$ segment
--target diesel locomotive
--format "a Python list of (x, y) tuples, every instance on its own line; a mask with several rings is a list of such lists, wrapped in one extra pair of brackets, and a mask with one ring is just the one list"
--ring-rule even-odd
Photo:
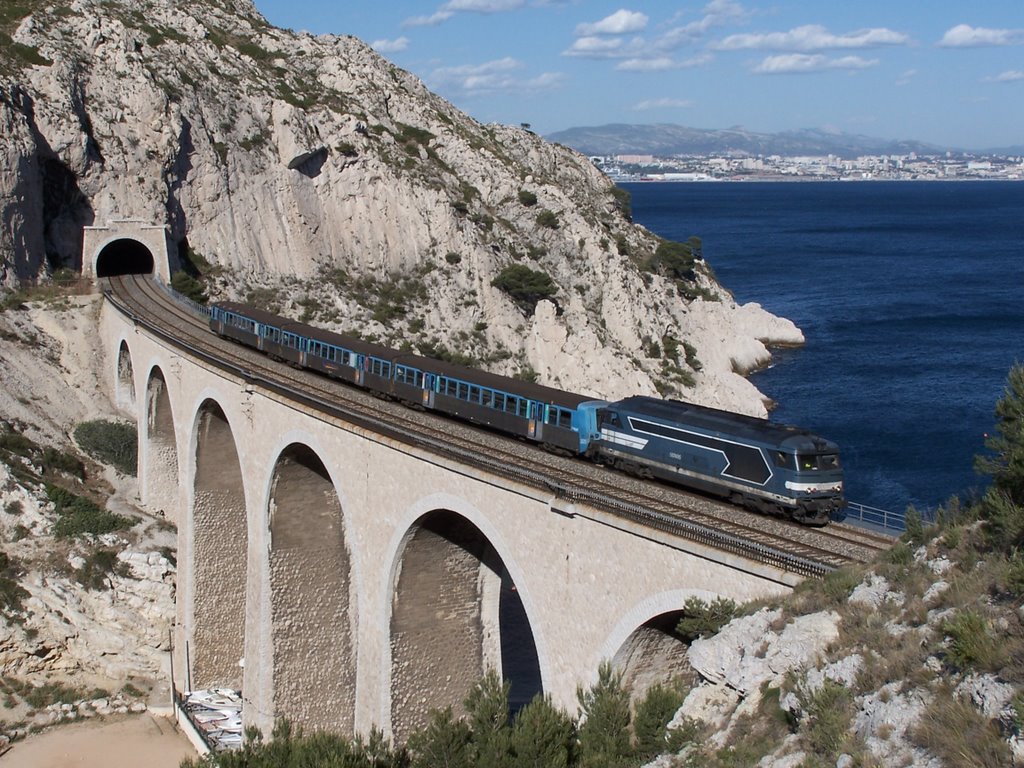
[(269, 357), (320, 373), (395, 400), (481, 425), (537, 444), (558, 453), (585, 457), (643, 478), (655, 478), (718, 496), (755, 511), (786, 516), (804, 524), (821, 525), (844, 518), (843, 478), (837, 445), (800, 428), (684, 402), (639, 396), (609, 402), (402, 351), (327, 331), (233, 301), (211, 305), (210, 327), (215, 333), (266, 353)]

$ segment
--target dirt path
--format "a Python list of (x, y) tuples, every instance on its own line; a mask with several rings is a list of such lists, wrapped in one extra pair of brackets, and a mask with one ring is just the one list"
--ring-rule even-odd
[(184, 735), (176, 729), (173, 720), (148, 714), (111, 717), (100, 720), (91, 720), (54, 728), (12, 744), (9, 751), (0, 756), (0, 768), (139, 768), (177, 768), (183, 758), (196, 756), (196, 752)]

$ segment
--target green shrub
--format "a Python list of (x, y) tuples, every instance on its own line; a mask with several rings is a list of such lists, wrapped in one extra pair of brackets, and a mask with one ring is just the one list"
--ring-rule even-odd
[(978, 471), (991, 475), (994, 487), (1015, 504), (1024, 505), (1024, 365), (1018, 363), (1010, 370), (1003, 397), (996, 403), (995, 412), (997, 421), (993, 433), (987, 437), (985, 443), (990, 452), (988, 456), (978, 456), (975, 461)]
[(690, 597), (685, 602), (681, 617), (676, 625), (676, 632), (689, 643), (700, 637), (714, 635), (726, 624), (735, 617), (737, 607), (735, 602), (726, 598), (718, 597), (709, 604), (697, 597)]
[(537, 204), (538, 200), (536, 194), (526, 189), (523, 189), (518, 192), (518, 199), (520, 203), (527, 207), (531, 207)]
[(557, 229), (559, 226), (558, 216), (552, 211), (548, 209), (542, 209), (537, 215), (536, 220), (537, 224), (542, 227), (552, 229)]
[(129, 576), (130, 570), (126, 564), (118, 560), (116, 550), (100, 549), (86, 556), (83, 565), (74, 571), (74, 578), (88, 590), (103, 591), (111, 588), (110, 575), (124, 576)]
[(4, 506), (4, 513), (11, 515), (20, 515), (23, 511), (23, 504), (18, 500), (14, 500), (7, 502)]
[(200, 304), (206, 304), (209, 299), (201, 283), (182, 269), (172, 274), (171, 283), (171, 288), (180, 294)]
[(575, 765), (576, 739), (576, 726), (567, 714), (553, 705), (549, 697), (538, 695), (517, 714), (511, 737), (511, 751), (515, 756), (516, 764), (526, 766), (548, 766), (560, 768)]
[(3, 678), (4, 689), (17, 694), (26, 704), (35, 709), (41, 709), (53, 704), (71, 704), (89, 697), (88, 690), (65, 685), (59, 682), (44, 682), (41, 686), (14, 678)]
[(943, 631), (948, 637), (945, 659), (948, 664), (957, 669), (977, 669), (983, 671), (997, 671), (1002, 659), (1002, 654), (997, 640), (992, 633), (985, 618), (978, 612), (971, 610), (964, 610), (957, 613), (955, 617), (943, 624)]
[(852, 715), (853, 696), (849, 689), (833, 681), (827, 680), (803, 702), (807, 717), (806, 721), (801, 730), (814, 753), (833, 763), (842, 750), (848, 739), (848, 732)]
[(638, 757), (648, 760), (658, 755), (678, 751), (683, 733), (668, 730), (668, 725), (683, 702), (683, 697), (679, 691), (659, 685), (654, 685), (648, 691), (644, 699), (637, 704), (633, 724), (634, 735)]
[(125, 475), (135, 476), (137, 472), (137, 448), (138, 438), (135, 426), (129, 423), (104, 420), (93, 420), (77, 425), (74, 432), (75, 439), (82, 450), (100, 462), (109, 464)]
[(101, 509), (93, 502), (86, 498), (72, 493), (61, 487), (47, 484), (46, 495), (53, 503), (57, 512), (60, 516), (53, 529), (54, 535), (60, 538), (68, 538), (88, 534), (97, 535), (130, 528), (136, 520)]
[(613, 185), (610, 190), (610, 192), (614, 200), (615, 207), (620, 211), (627, 221), (632, 221), (631, 200), (631, 194), (623, 188)]
[(542, 271), (533, 270), (524, 265), (514, 264), (503, 269), (491, 284), (500, 290), (508, 294), (515, 304), (527, 312), (532, 312), (540, 300), (549, 298), (557, 293), (558, 289), (551, 277)]
[(581, 764), (590, 768), (619, 768), (630, 763), (632, 752), (630, 733), (630, 719), (629, 694), (622, 686), (620, 673), (615, 672), (609, 662), (603, 662), (600, 667), (597, 682), (588, 689), (578, 689), (577, 694), (583, 723), (579, 727), (579, 752)]
[(445, 258), (446, 262), (450, 264), (455, 265), (460, 263), (462, 259), (461, 255), (458, 252), (451, 252), (446, 253)]
[(618, 234), (615, 238), (617, 254), (624, 256), (628, 256), (630, 252), (629, 244), (626, 238), (623, 234)]
[(645, 260), (641, 266), (645, 271), (658, 272), (677, 281), (693, 282), (696, 278), (694, 270), (695, 258), (691, 248), (688, 244), (667, 240), (661, 240), (653, 255)]
[(84, 466), (78, 458), (66, 452), (50, 447), (43, 449), (42, 460), (44, 470), (61, 472), (81, 479), (85, 479), (85, 471)]
[(5, 552), (0, 551), (0, 610), (7, 612), (14, 612), (22, 610), (22, 601), (30, 595), (17, 581), (21, 573), (21, 569), (16, 561), (11, 560)]

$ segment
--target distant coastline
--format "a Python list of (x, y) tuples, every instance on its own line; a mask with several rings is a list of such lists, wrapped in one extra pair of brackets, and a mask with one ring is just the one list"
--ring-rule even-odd
[(1024, 180), (1024, 156), (1018, 155), (981, 157), (951, 153), (920, 155), (915, 153), (899, 154), (860, 155), (852, 158), (835, 155), (755, 155), (728, 152), (720, 154), (659, 156), (646, 154), (589, 155), (591, 162), (615, 182), (785, 181), (942, 181), (987, 180), (1014, 181)]
[(976, 177), (955, 177), (947, 178), (925, 177), (910, 177), (888, 178), (870, 177), (866, 178), (852, 177), (840, 177), (836, 178), (801, 176), (770, 176), (766, 175), (750, 176), (695, 178), (659, 178), (655, 176), (627, 175), (608, 175), (610, 180), (616, 183), (652, 183), (656, 184), (675, 183), (806, 183), (838, 182), (847, 183), (886, 182), (933, 182), (938, 183), (961, 182), (1024, 181), (1024, 176), (1012, 176), (980, 178)]

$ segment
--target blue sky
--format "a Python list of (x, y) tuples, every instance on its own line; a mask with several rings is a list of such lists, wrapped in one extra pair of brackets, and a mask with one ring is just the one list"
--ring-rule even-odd
[(605, 2), (598, 0), (384, 0), (344, 3), (336, 0), (255, 0), (257, 8), (275, 25), (315, 33), (351, 34), (367, 42), (392, 62), (420, 77), (426, 85), (481, 122), (528, 123), (542, 135), (570, 127), (616, 123), (673, 123), (702, 128), (742, 127), (761, 132), (815, 128), (972, 149), (1024, 144), (1024, 0), (712, 0), (708, 2)]

